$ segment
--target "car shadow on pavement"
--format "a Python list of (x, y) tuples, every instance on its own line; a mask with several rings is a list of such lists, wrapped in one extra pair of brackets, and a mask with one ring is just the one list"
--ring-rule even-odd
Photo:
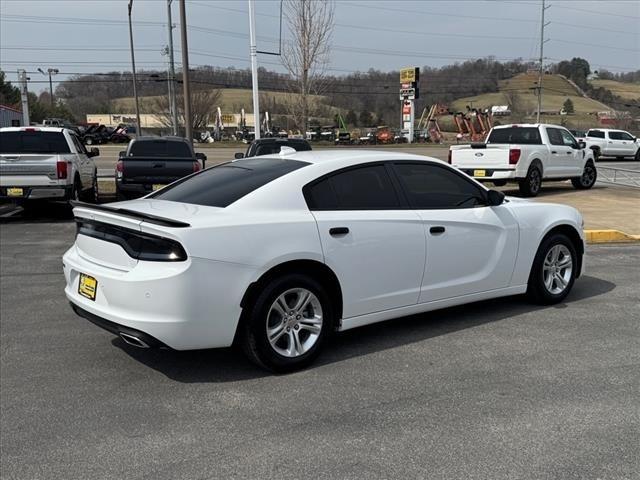
[[(539, 306), (530, 304), (523, 296), (518, 296), (484, 301), (395, 319), (358, 328), (337, 334), (310, 369), (318, 368), (352, 358), (426, 340), (431, 338), (506, 319), (521, 314), (552, 308), (565, 308), (569, 304), (608, 293), (616, 287), (614, 283), (591, 276), (583, 276), (575, 285), (573, 290), (565, 302), (552, 306)], [(237, 348), (200, 350), (183, 352), (170, 350), (144, 350), (129, 346), (117, 337), (111, 342), (134, 359), (174, 380), (185, 383), (215, 383), (237, 381), (263, 377), (271, 374), (250, 364)]]
[(70, 205), (66, 202), (41, 202), (43, 203), (33, 205), (25, 209), (23, 207), (7, 204), (0, 205), (0, 223), (53, 223), (68, 222), (74, 219)]

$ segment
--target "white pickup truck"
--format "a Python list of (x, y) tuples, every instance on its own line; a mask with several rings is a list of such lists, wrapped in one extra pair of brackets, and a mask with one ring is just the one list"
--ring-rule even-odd
[(585, 141), (588, 148), (594, 151), (596, 159), (600, 157), (616, 157), (621, 159), (627, 157), (635, 158), (636, 161), (640, 161), (640, 140), (628, 132), (622, 130), (606, 129), (589, 129), (586, 134)]
[(11, 127), (0, 129), (0, 201), (12, 201), (25, 206), (33, 204), (35, 200), (66, 200), (83, 198), (90, 201), (97, 201), (97, 170), (92, 157), (99, 155), (98, 149), (93, 148), (88, 152), (73, 130), (51, 127)]
[(570, 180), (576, 189), (589, 189), (595, 184), (597, 176), (593, 151), (585, 148), (584, 142), (579, 144), (569, 131), (561, 126), (545, 124), (500, 125), (492, 128), (485, 143), (478, 144), (450, 146), (449, 163), (478, 180), (484, 182), (491, 182), (500, 187), (508, 182), (517, 182), (521, 193), (525, 196), (536, 196), (539, 192), (543, 180)]

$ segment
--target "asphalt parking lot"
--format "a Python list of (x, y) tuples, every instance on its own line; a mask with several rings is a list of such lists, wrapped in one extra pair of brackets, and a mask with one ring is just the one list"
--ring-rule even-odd
[(40, 216), (0, 224), (0, 384), (1, 478), (6, 479), (314, 478), (553, 479), (633, 479), (640, 470), (640, 328), (638, 322), (640, 286), (640, 245), (588, 247), (587, 274), (577, 282), (566, 303), (541, 309), (516, 298), (490, 301), (372, 325), (340, 334), (312, 369), (285, 376), (272, 376), (254, 367), (233, 349), (186, 352), (136, 350), (73, 314), (64, 297), (61, 255), (73, 240), (75, 228), (66, 210), (53, 208)]

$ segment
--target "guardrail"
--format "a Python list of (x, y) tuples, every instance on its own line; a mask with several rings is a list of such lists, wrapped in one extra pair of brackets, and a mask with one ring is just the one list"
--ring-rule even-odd
[(640, 188), (640, 170), (635, 170), (611, 167), (597, 166), (598, 178), (599, 182), (636, 188)]

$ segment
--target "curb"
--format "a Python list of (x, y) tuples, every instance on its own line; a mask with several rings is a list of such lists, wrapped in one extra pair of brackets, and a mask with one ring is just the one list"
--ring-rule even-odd
[(618, 230), (584, 230), (585, 237), (587, 244), (614, 243), (631, 243), (640, 242), (640, 235), (630, 235)]

